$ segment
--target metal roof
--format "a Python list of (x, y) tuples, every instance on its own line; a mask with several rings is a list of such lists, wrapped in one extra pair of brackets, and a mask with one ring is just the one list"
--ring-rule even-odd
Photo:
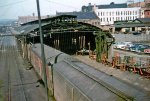
[(136, 19), (134, 20), (137, 21), (135, 20), (140, 21), (142, 23), (150, 23), (150, 18), (138, 18)]
[[(30, 24), (32, 25), (27, 25), (21, 26), (15, 29), (17, 31), (19, 31), (17, 32), (21, 34), (22, 33), (27, 34), (32, 31), (38, 28), (39, 28), (39, 24)], [(44, 26), (48, 24), (49, 23), (42, 23), (42, 26)]]
[[(42, 24), (43, 23), (47, 23), (51, 21), (54, 21), (55, 19), (68, 18), (76, 18), (76, 16), (72, 15), (57, 15), (55, 16), (43, 19), (41, 19)], [(28, 22), (21, 25), (34, 24), (38, 24), (38, 20), (34, 20), (35, 21)]]
[[(64, 53), (49, 46), (45, 45), (44, 44), (44, 48), (46, 61), (47, 65), (49, 63), (53, 64), (57, 62), (61, 61), (65, 58), (69, 56), (70, 55), (68, 55)], [(41, 58), (41, 44), (39, 43), (36, 44), (32, 45), (31, 49), (33, 50), (31, 51), (34, 51), (36, 55), (40, 56), (38, 57)], [(56, 60), (56, 59), (59, 55), (59, 59)]]
[(120, 24), (116, 25), (115, 24), (115, 28), (122, 28), (135, 27), (141, 27), (150, 26), (150, 24), (133, 24), (125, 23), (127, 24), (122, 24), (118, 25)]
[[(81, 22), (76, 22), (78, 21), (74, 20), (75, 16), (73, 15), (61, 15), (56, 17), (44, 19), (44, 22), (42, 19), (42, 26), (43, 34), (56, 33), (65, 33), (70, 32), (68, 33), (73, 32), (84, 32), (82, 33), (87, 32), (93, 33), (96, 32), (100, 32), (103, 30), (93, 25)], [(39, 21), (34, 21), (37, 23), (33, 23), (33, 22), (23, 25), (16, 29), (16, 31), (17, 31), (21, 34), (28, 34), (34, 31), (37, 32), (39, 27), (38, 22)], [(106, 35), (108, 36), (106, 37), (110, 37), (110, 38), (112, 37), (110, 33)], [(46, 22), (48, 23), (43, 23)], [(39, 34), (38, 32), (37, 34)]]
[(77, 20), (86, 19), (99, 19), (97, 15), (96, 16), (95, 12), (57, 12), (56, 15), (65, 15), (63, 14), (68, 15), (72, 15), (77, 16)]

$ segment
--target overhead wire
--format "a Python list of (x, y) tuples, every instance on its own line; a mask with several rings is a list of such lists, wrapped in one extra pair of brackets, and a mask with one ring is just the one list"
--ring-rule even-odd
[(23, 2), (27, 1), (29, 0), (21, 0), (23, 1), (19, 1), (6, 4), (2, 5), (0, 5), (0, 7), (12, 6)]
[(49, 0), (45, 0), (45, 1), (53, 3), (59, 5), (70, 8), (78, 9), (78, 8), (73, 6), (64, 4), (57, 2), (56, 2)]
[(0, 18), (4, 16), (6, 16), (6, 14), (8, 14), (9, 9), (10, 11), (11, 6), (7, 6), (7, 8), (5, 8), (5, 9), (1, 11), (0, 16)]
[[(0, 14), (0, 18), (7, 15), (6, 14), (9, 15), (10, 14), (10, 10), (11, 10), (12, 6), (25, 2), (29, 0), (22, 0), (23, 1), (11, 2), (11, 3), (7, 3), (7, 4), (0, 5), (0, 8), (4, 8), (3, 12)], [(17, 15), (18, 12), (18, 10), (17, 11), (16, 10), (12, 12), (14, 13), (14, 15)], [(6, 12), (8, 12), (6, 13)], [(5, 7), (5, 8), (4, 7)]]

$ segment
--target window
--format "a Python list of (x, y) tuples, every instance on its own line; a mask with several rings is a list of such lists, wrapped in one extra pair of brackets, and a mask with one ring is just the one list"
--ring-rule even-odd
[(118, 15), (120, 15), (120, 12), (118, 10)]
[(135, 11), (135, 15), (137, 15), (137, 11)]
[(122, 16), (122, 12), (121, 10), (121, 14)]
[(112, 16), (114, 16), (114, 12), (112, 12)]

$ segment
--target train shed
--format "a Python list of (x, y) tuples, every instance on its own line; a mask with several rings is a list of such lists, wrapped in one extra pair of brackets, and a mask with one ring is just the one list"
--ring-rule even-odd
[[(42, 19), (42, 32), (44, 39), (44, 44), (46, 44), (54, 48), (69, 54), (74, 54), (80, 51), (82, 51), (86, 50), (88, 53), (96, 51), (96, 59), (97, 61), (101, 61), (102, 54), (106, 54), (107, 58), (108, 56), (108, 52), (111, 45), (114, 41), (114, 39), (112, 35), (108, 32), (104, 31), (101, 29), (93, 25), (81, 22), (78, 22), (76, 19), (77, 17), (73, 15), (61, 15), (59, 16), (55, 16), (50, 18)], [(26, 36), (25, 39), (26, 43), (30, 43), (34, 44), (36, 43), (40, 43), (40, 38), (39, 31), (38, 20), (37, 20), (23, 24), (18, 28), (15, 30), (19, 31), (19, 33), (24, 35)]]

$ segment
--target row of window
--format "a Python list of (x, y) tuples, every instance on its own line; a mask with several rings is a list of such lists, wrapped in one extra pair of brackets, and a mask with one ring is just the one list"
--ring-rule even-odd
[(110, 21), (116, 21), (129, 20), (133, 20), (137, 18), (137, 16), (132, 16), (134, 17), (111, 17), (107, 18), (109, 17), (105, 18), (100, 18), (100, 21), (103, 22), (110, 22), (108, 21), (112, 22)]
[(115, 12), (98, 12), (98, 16), (111, 16), (118, 15), (116, 16), (121, 15), (136, 15), (140, 12), (136, 11), (115, 11), (117, 12), (113, 11)]

